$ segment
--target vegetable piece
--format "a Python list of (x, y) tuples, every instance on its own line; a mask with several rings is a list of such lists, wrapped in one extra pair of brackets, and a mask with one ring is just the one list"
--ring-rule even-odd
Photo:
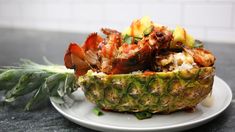
[(192, 48), (194, 47), (195, 40), (191, 35), (187, 34), (186, 35), (185, 45)]
[(185, 29), (179, 26), (177, 26), (173, 33), (173, 41), (171, 45), (171, 48), (180, 48), (178, 44), (179, 44), (179, 43), (187, 46), (191, 48), (193, 48), (194, 47), (195, 39), (185, 31)]
[(133, 21), (130, 27), (126, 28), (122, 34), (122, 36), (126, 36), (126, 35), (134, 37), (141, 38), (145, 36), (143, 35), (149, 34), (152, 30), (153, 24), (149, 17), (143, 17), (143, 18), (136, 20)]
[(125, 35), (123, 39), (124, 43), (131, 44), (137, 44), (138, 42), (139, 40), (140, 42), (141, 38), (128, 36), (129, 35)]
[(204, 44), (199, 40), (195, 40), (194, 47), (195, 48), (203, 48), (204, 46)]
[(152, 24), (151, 26), (150, 26), (144, 30), (144, 34), (145, 36), (150, 34), (152, 31), (154, 27)]
[(95, 115), (99, 116), (103, 115), (103, 113), (100, 109), (96, 107), (97, 108), (95, 108), (92, 110)]
[(175, 30), (174, 31), (173, 35), (174, 39), (174, 42), (180, 42), (185, 43), (186, 38), (186, 34), (185, 30), (181, 27), (177, 26)]
[(149, 112), (137, 112), (139, 113), (135, 113), (135, 115), (137, 118), (137, 119), (141, 120), (149, 118), (153, 117), (151, 116), (153, 115)]
[(133, 37), (126, 35), (125, 35), (123, 39), (124, 42), (128, 44), (131, 44), (133, 40)]

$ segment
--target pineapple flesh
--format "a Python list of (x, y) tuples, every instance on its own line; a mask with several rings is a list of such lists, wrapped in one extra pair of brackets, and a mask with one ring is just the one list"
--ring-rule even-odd
[(142, 112), (146, 111), (152, 113), (157, 113), (161, 112), (168, 113), (184, 109), (196, 107), (195, 106), (199, 103), (211, 92), (212, 88), (215, 71), (214, 67), (204, 67), (200, 68), (195, 68), (188, 70), (184, 70), (168, 72), (157, 72), (150, 74), (139, 73), (125, 74), (108, 75), (104, 74), (94, 74), (90, 71), (85, 75), (79, 77), (78, 82), (81, 87), (82, 87), (84, 92), (87, 99), (101, 108), (105, 110), (109, 110), (121, 112)]

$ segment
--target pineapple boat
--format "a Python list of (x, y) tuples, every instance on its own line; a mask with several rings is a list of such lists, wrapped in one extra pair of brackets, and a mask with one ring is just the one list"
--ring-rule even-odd
[(78, 78), (78, 83), (82, 88), (87, 99), (102, 109), (121, 112), (144, 112), (157, 113), (161, 112), (168, 113), (180, 110), (193, 108), (199, 103), (211, 92), (215, 70), (213, 66), (216, 58), (208, 51), (204, 49), (202, 43), (196, 40), (182, 28), (177, 26), (175, 30), (171, 30), (164, 26), (158, 25), (154, 23), (147, 17), (143, 18), (132, 22), (131, 26), (121, 33), (115, 30), (104, 28), (100, 30), (108, 37), (103, 38), (96, 33), (90, 35), (82, 46), (75, 43), (70, 44), (64, 58), (65, 66), (74, 70)]
[(214, 55), (203, 47), (202, 42), (196, 40), (182, 28), (178, 26), (173, 30), (153, 22), (147, 17), (132, 21), (132, 25), (122, 32), (102, 27), (101, 31), (108, 37), (104, 38), (96, 33), (90, 34), (82, 46), (76, 43), (70, 43), (64, 57), (64, 62), (67, 69), (61, 66), (54, 65), (47, 61), (49, 65), (40, 65), (27, 60), (23, 60), (24, 64), (17, 67), (6, 67), (0, 70), (0, 90), (5, 90), (5, 95), (4, 100), (7, 102), (14, 102), (18, 97), (34, 92), (33, 96), (26, 105), (26, 109), (30, 109), (34, 105), (48, 97), (59, 103), (64, 103), (63, 98), (68, 97), (81, 86), (87, 99), (102, 109), (120, 112), (131, 112), (168, 113), (180, 110), (190, 109), (194, 108), (199, 103), (211, 92), (215, 73), (214, 63), (215, 59)]

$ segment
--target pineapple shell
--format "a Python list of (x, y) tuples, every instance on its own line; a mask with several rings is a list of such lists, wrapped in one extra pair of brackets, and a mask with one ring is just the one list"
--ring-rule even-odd
[(141, 112), (145, 111), (153, 113), (157, 113), (161, 112), (168, 113), (184, 109), (196, 107), (195, 106), (199, 103), (210, 93), (212, 89), (215, 72), (215, 67), (203, 67), (201, 68), (196, 68), (188, 70), (184, 70), (171, 72), (156, 72), (152, 74), (137, 73), (127, 74), (116, 74), (112, 75), (100, 74), (96, 74), (89, 72), (85, 75), (79, 77), (78, 82), (81, 87), (82, 87), (86, 97), (89, 101), (95, 104), (102, 109), (115, 111), (122, 112)]

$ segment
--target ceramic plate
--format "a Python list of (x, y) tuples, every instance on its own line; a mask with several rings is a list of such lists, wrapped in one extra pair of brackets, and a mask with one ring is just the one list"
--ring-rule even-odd
[(143, 120), (138, 120), (133, 114), (110, 112), (104, 112), (104, 115), (100, 116), (96, 116), (92, 111), (95, 106), (86, 100), (82, 92), (83, 91), (77, 91), (75, 96), (80, 98), (79, 100), (71, 104), (71, 103), (68, 99), (67, 104), (63, 105), (56, 104), (51, 98), (52, 105), (65, 117), (73, 122), (85, 127), (96, 130), (103, 131), (163, 131), (175, 131), (184, 130), (198, 126), (203, 124), (211, 120), (226, 109), (229, 105), (232, 99), (232, 94), (231, 90), (227, 84), (223, 80), (216, 76), (215, 77), (214, 84), (212, 93), (213, 99), (213, 105), (210, 107), (206, 107), (201, 104), (197, 105), (195, 113), (180, 112), (176, 112), (168, 115), (161, 115), (155, 114), (152, 118)]

